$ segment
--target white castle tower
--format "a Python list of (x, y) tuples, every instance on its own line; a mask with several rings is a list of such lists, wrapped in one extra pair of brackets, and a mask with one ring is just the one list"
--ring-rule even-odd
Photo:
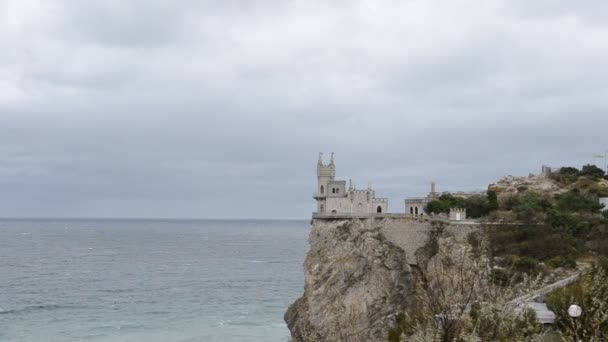
[(332, 151), (330, 161), (327, 165), (323, 163), (323, 154), (319, 152), (319, 159), (317, 165), (317, 191), (313, 197), (317, 202), (317, 214), (321, 215), (348, 214), (361, 214), (386, 213), (388, 209), (388, 200), (384, 198), (375, 198), (375, 193), (370, 184), (366, 190), (356, 190), (351, 181), (347, 190), (345, 180), (335, 180), (335, 171), (334, 154)]

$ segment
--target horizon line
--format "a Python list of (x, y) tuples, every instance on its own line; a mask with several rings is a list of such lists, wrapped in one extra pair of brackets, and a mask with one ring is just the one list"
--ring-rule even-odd
[(308, 218), (207, 218), (185, 217), (62, 217), (58, 216), (56, 217), (0, 217), (0, 221), (35, 220), (109, 220), (130, 220), (135, 221), (139, 220), (142, 221), (146, 220), (151, 221), (299, 221), (308, 220)]

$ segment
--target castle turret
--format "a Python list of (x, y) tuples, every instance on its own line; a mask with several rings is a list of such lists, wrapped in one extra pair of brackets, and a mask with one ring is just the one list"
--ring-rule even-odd
[(329, 190), (328, 184), (335, 179), (335, 173), (334, 154), (332, 151), (330, 163), (326, 165), (323, 164), (323, 153), (319, 153), (319, 158), (317, 166), (317, 172), (318, 184), (317, 193), (315, 194), (315, 198), (326, 197)]
[(435, 199), (439, 197), (439, 195), (436, 191), (436, 184), (433, 180), (433, 182), (431, 182), (431, 190), (427, 197), (430, 199)]

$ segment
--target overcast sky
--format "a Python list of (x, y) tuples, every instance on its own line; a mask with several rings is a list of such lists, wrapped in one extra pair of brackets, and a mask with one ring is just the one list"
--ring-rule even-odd
[(476, 190), (506, 174), (521, 175), (539, 171), (542, 164), (580, 166), (608, 147), (608, 1), (510, 0), (397, 0), (391, 1), (321, 0), (230, 0), (214, 1), (96, 0), (0, 0), (0, 217), (179, 217), (202, 218), (309, 218), (312, 211), (318, 151), (336, 152), (337, 177), (352, 180), (362, 188), (372, 181), (378, 196), (389, 197), (391, 212), (403, 211), (403, 198), (427, 194), (430, 180), (438, 182), (438, 190)]

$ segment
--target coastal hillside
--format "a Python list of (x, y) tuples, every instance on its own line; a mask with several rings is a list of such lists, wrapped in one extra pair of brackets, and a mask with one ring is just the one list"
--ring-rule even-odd
[[(436, 340), (437, 336), (447, 336), (446, 342), (466, 335), (481, 341), (510, 340), (529, 340), (540, 336), (543, 330), (534, 311), (513, 311), (511, 307), (514, 299), (563, 279), (572, 279), (589, 266), (597, 263), (608, 265), (608, 211), (604, 211), (601, 199), (608, 196), (608, 183), (604, 170), (586, 164), (581, 170), (571, 167), (524, 177), (507, 176), (488, 186), (488, 193), (461, 198), (446, 193), (429, 202), (425, 217), (390, 216), (381, 214), (355, 218), (316, 218), (311, 221), (310, 248), (304, 265), (305, 279), (304, 294), (286, 311), (285, 318), (294, 342), (317, 341), (365, 341)], [(452, 221), (443, 214), (459, 206), (471, 213), (466, 221)], [(459, 318), (438, 332), (435, 321), (436, 315)], [(452, 310), (463, 306), (466, 300), (467, 308), (476, 303), (493, 303), (476, 307), (478, 311)], [(499, 312), (505, 318), (501, 322), (489, 318), (491, 312)], [(556, 309), (557, 322), (562, 322), (563, 311)], [(493, 335), (486, 335), (481, 326), (489, 327)], [(560, 326), (565, 335), (568, 329)]]

